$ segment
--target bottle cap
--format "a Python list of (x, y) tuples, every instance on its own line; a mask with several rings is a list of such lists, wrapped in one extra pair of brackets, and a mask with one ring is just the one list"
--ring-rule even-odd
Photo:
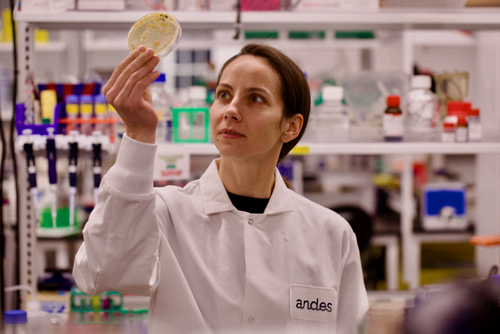
[(443, 123), (443, 128), (446, 129), (453, 129), (455, 126), (455, 124), (450, 122), (447, 122)]
[(467, 125), (467, 120), (465, 115), (458, 115), (457, 124), (458, 125)]
[(431, 77), (428, 75), (415, 75), (417, 76), (413, 76), (411, 80), (411, 86), (412, 88), (423, 89), (430, 89), (432, 84)]
[(65, 98), (65, 102), (68, 104), (78, 104), (79, 102), (78, 96), (76, 95), (67, 95)]
[(107, 104), (107, 101), (105, 95), (101, 95), (103, 94), (94, 96), (94, 102), (97, 104)]
[(205, 100), (207, 96), (207, 90), (205, 86), (192, 86), (188, 87), (188, 94), (189, 100)]
[(83, 104), (92, 104), (93, 102), (93, 96), (91, 95), (81, 95), (80, 99), (80, 103)]
[(344, 92), (343, 87), (337, 86), (324, 86), (322, 89), (322, 96), (323, 100), (336, 101), (341, 101), (343, 98)]
[(22, 310), (12, 310), (8, 311), (4, 311), (4, 323), (7, 324), (23, 324), (27, 323), (27, 315), (26, 311)]
[(159, 77), (152, 82), (154, 83), (166, 83), (166, 77), (165, 73), (160, 73)]
[(387, 106), (390, 107), (399, 107), (400, 105), (400, 97), (397, 95), (391, 95), (387, 96)]
[(447, 104), (447, 114), (451, 116), (465, 115), (469, 115), (468, 114), (471, 109), (471, 104), (470, 102), (462, 101), (448, 101)]
[(471, 109), (468, 114), (469, 116), (478, 117), (480, 116), (480, 109), (476, 108), (472, 109)]

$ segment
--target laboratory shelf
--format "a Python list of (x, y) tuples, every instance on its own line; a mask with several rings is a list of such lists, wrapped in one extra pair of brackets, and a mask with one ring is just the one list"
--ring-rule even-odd
[[(292, 150), (291, 154), (296, 155), (318, 155), (341, 154), (376, 155), (381, 154), (483, 154), (500, 153), (500, 142), (462, 143), (421, 142), (406, 142), (396, 143), (377, 142), (373, 143), (318, 143), (312, 144), (300, 143)], [(192, 155), (217, 155), (219, 154), (214, 144), (158, 144), (167, 152), (170, 147), (177, 152), (180, 146), (185, 151)]]
[[(50, 42), (42, 43), (36, 43), (35, 46), (35, 51), (38, 52), (61, 52), (65, 50), (66, 50), (66, 43), (61, 41), (48, 41)], [(1, 42), (0, 45), (0, 53), (9, 53), (13, 51), (13, 44), (8, 42)]]
[[(482, 29), (500, 29), (500, 9), (494, 8), (473, 8), (450, 10), (431, 9), (432, 11), (419, 10), (387, 9), (383, 8), (378, 11), (354, 12), (293, 12), (283, 11), (261, 12), (242, 12), (241, 19), (244, 29), (256, 29), (260, 30), (277, 29), (305, 29), (309, 30), (331, 28), (347, 30), (406, 29), (464, 29), (469, 30)], [(22, 12), (18, 10), (13, 17), (20, 22), (28, 22), (37, 27), (52, 29), (76, 29), (92, 27), (94, 29), (127, 29), (137, 20), (149, 12), (127, 11), (118, 12), (96, 11), (74, 11), (59, 13)], [(179, 21), (184, 29), (233, 29), (236, 17), (235, 12), (201, 12), (171, 12)]]

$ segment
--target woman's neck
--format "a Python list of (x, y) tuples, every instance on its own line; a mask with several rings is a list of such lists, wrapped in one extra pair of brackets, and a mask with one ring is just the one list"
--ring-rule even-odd
[(223, 158), (222, 156), (217, 162), (219, 174), (226, 190), (231, 193), (242, 196), (257, 198), (270, 198), (275, 182), (275, 164), (266, 164), (244, 161), (237, 159)]

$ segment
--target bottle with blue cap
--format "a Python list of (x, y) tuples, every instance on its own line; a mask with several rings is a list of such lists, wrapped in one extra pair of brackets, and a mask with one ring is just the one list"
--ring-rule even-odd
[(156, 138), (157, 142), (171, 142), (172, 138), (172, 114), (171, 110), (172, 104), (172, 100), (170, 96), (165, 89), (166, 79), (166, 75), (162, 72), (159, 77), (150, 85), (150, 89), (152, 97), (153, 102), (153, 106), (158, 115), (159, 122), (157, 127)]
[(28, 334), (27, 327), (27, 315), (26, 311), (22, 310), (11, 310), (4, 312), (4, 334)]

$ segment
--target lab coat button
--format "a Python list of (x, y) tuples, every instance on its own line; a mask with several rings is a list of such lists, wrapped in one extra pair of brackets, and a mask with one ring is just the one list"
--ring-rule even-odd
[(253, 219), (249, 219), (248, 222), (249, 225), (252, 225), (253, 223)]
[(255, 320), (253, 319), (255, 318), (251, 317), (249, 319), (248, 317), (248, 322), (251, 323)]

